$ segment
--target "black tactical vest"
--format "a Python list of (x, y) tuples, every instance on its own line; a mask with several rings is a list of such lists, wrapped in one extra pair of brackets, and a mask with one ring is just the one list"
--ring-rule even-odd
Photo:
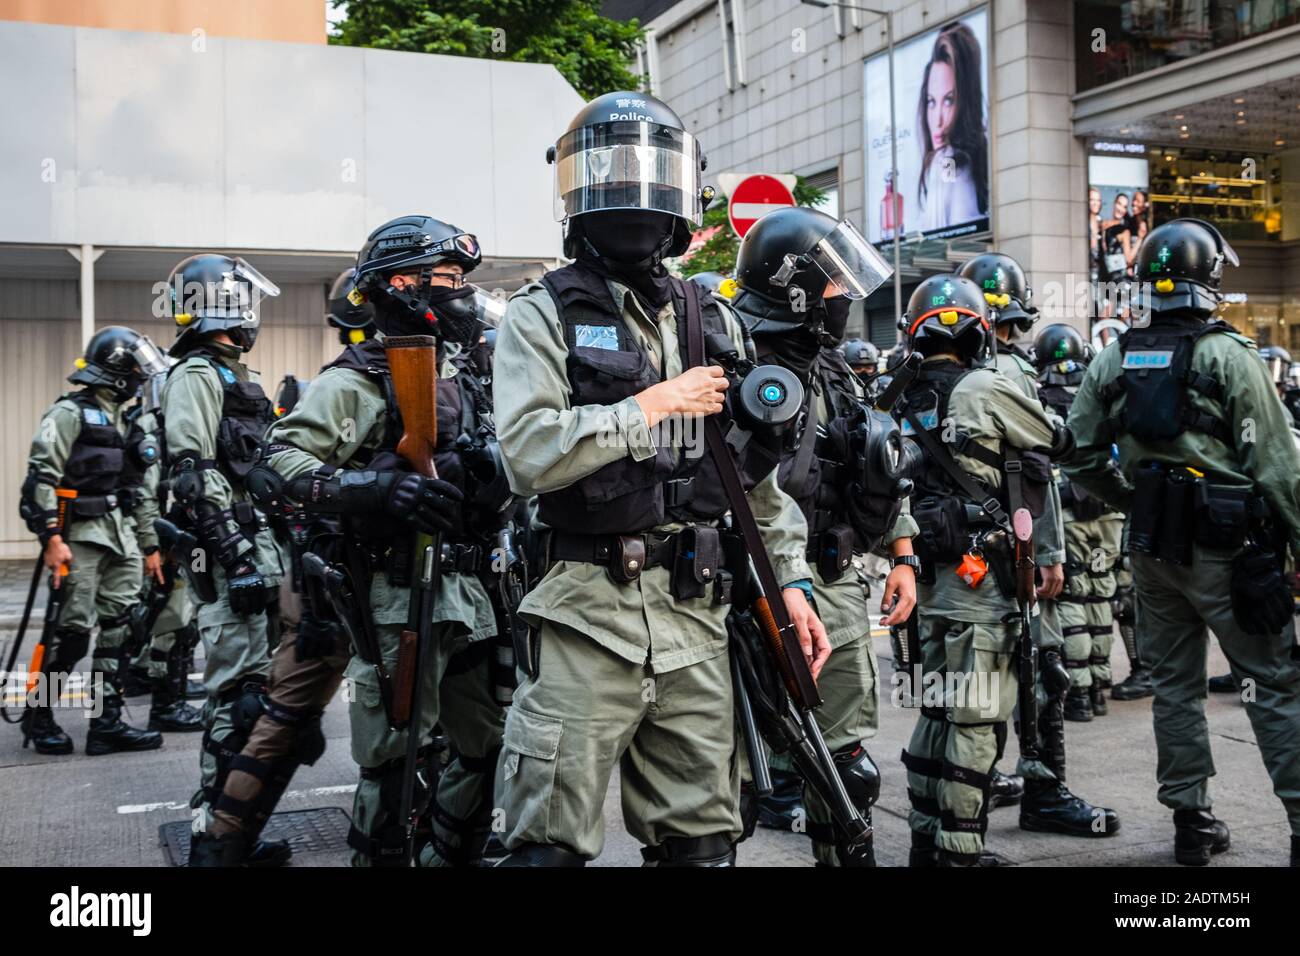
[(61, 487), (76, 490), (80, 496), (102, 496), (115, 493), (122, 487), (124, 470), (126, 463), (126, 441), (113, 422), (113, 417), (102, 409), (88, 390), (81, 390), (61, 397), (76, 405), (81, 415), (81, 427), (69, 454)]
[[(680, 436), (671, 435), (670, 428), (682, 428), (681, 420), (655, 426), (656, 455), (638, 463), (628, 454), (565, 488), (539, 495), (539, 516), (544, 523), (557, 530), (583, 534), (631, 534), (648, 530), (670, 521), (711, 522), (722, 518), (728, 507), (722, 484), (711, 457), (704, 450), (702, 427), (689, 437), (694, 443), (683, 451)], [(554, 300), (564, 328), (571, 406), (616, 404), (663, 380), (644, 348), (634, 340), (603, 276), (576, 264), (548, 273), (541, 281)], [(717, 354), (709, 347), (728, 338), (720, 307), (711, 299), (702, 297), (701, 312), (707, 355)], [(680, 280), (672, 280), (672, 303), (677, 318), (682, 370), (689, 368), (684, 318), (686, 293)], [(721, 414), (724, 432), (731, 419), (729, 398)], [(748, 490), (753, 480), (741, 470)]]
[(253, 382), (240, 382), (233, 371), (225, 365), (215, 353), (199, 348), (190, 352), (185, 358), (198, 357), (208, 362), (216, 373), (221, 384), (223, 396), (221, 414), (216, 443), (218, 456), (214, 462), (199, 462), (199, 468), (216, 467), (231, 482), (240, 485), (247, 474), (261, 458), (266, 430), (275, 418), (272, 405), (259, 383)]
[[(974, 370), (955, 363), (946, 361), (923, 364), (920, 371), (895, 405), (895, 413), (905, 434), (911, 433), (911, 427), (902, 417), (909, 412), (916, 416), (924, 428), (939, 437), (943, 431), (943, 423), (948, 416), (948, 406), (951, 394), (959, 382)], [(964, 498), (965, 494), (951, 477), (927, 452), (921, 473), (914, 476), (913, 498), (956, 496)]]
[[(1126, 432), (1141, 441), (1171, 441), (1190, 429), (1210, 435), (1232, 449), (1236, 449), (1229, 424), (1225, 419), (1199, 410), (1191, 403), (1189, 389), (1221, 405), (1225, 399), (1223, 385), (1211, 377), (1192, 370), (1192, 358), (1196, 344), (1204, 335), (1231, 331), (1231, 327), (1220, 321), (1209, 322), (1186, 315), (1155, 315), (1149, 327), (1128, 329), (1120, 337), (1122, 368), (1120, 375), (1099, 389), (1099, 396), (1108, 413), (1108, 424), (1114, 438)], [(1118, 410), (1114, 408), (1120, 396), (1125, 396), (1124, 408)]]

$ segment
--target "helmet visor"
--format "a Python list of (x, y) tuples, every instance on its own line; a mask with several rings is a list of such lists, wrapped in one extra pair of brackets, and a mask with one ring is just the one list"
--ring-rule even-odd
[(812, 260), (824, 274), (837, 294), (852, 299), (863, 299), (891, 277), (893, 269), (883, 258), (848, 221), (841, 221), (831, 233), (818, 242), (811, 253)]
[(276, 297), (281, 293), (278, 286), (259, 272), (256, 268), (240, 257), (236, 257), (234, 261), (235, 265), (234, 274), (237, 278), (248, 282), (256, 292), (251, 298), (254, 303), (259, 296)]
[(145, 378), (151, 378), (156, 375), (165, 374), (169, 368), (166, 358), (161, 350), (145, 335), (140, 335), (131, 350), (132, 358)]
[(499, 328), (505, 315), (507, 305), (506, 301), (493, 295), (480, 287), (474, 286), (476, 303), (478, 307), (480, 320), (486, 325), (493, 328)]
[(555, 217), (558, 221), (587, 212), (614, 209), (637, 209), (664, 212), (698, 225), (702, 217), (699, 149), (695, 138), (686, 131), (642, 121), (617, 121), (578, 128), (565, 133), (556, 146)]

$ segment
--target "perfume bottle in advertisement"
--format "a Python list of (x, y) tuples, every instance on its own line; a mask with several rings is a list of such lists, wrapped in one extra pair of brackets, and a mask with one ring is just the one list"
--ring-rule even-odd
[(881, 239), (893, 239), (894, 231), (903, 229), (903, 196), (895, 191), (892, 174), (887, 173), (885, 177), (885, 193), (881, 200), (880, 210), (881, 230)]

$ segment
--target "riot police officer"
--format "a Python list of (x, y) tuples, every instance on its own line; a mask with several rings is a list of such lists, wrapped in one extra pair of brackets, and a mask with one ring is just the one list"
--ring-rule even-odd
[(128, 328), (112, 326), (95, 333), (67, 381), (80, 388), (60, 397), (45, 413), (31, 445), (20, 510), (29, 528), (41, 541), (46, 566), (65, 596), (42, 660), (37, 687), (28, 700), (21, 722), (25, 748), (32, 741), (40, 754), (71, 754), (74, 744), (54, 718), (52, 710), (74, 666), (89, 651), (92, 628), (100, 626), (92, 658), (90, 699), (95, 710), (87, 735), (87, 755), (154, 749), (162, 745), (161, 733), (134, 729), (121, 719), (122, 683), (129, 661), (123, 659), (131, 611), (139, 592), (142, 562), (147, 573), (161, 579), (161, 561), (150, 515), (132, 516), (145, 472), (156, 462), (157, 448), (127, 417), (127, 404), (136, 398), (145, 379), (166, 364), (150, 340)]
[[(1197, 219), (1177, 219), (1153, 229), (1139, 249), (1134, 269), (1141, 284), (1132, 327), (1093, 360), (1075, 398), (1068, 421), (1078, 440), (1078, 454), (1064, 467), (1071, 480), (1130, 517), (1129, 549), (1142, 619), (1138, 648), (1151, 667), (1159, 801), (1174, 811), (1176, 861), (1199, 866), (1230, 846), (1229, 828), (1212, 814), (1208, 782), (1214, 771), (1205, 716), (1207, 628), (1212, 629), (1238, 681), (1251, 680), (1255, 692), (1245, 702), (1262, 757), (1291, 823), (1291, 865), (1300, 864), (1300, 662), (1294, 654), (1290, 628), (1293, 606), (1290, 577), (1283, 569), (1286, 547), (1300, 552), (1300, 514), (1295, 487), (1300, 461), (1274, 387), (1250, 340), (1213, 318), (1220, 303), (1223, 267), (1238, 264), (1237, 254), (1213, 225)], [(1119, 470), (1112, 465), (1112, 442), (1118, 447)]]
[[(510, 865), (581, 865), (603, 849), (603, 804), (614, 763), (620, 763), (625, 822), (651, 864), (697, 866), (730, 864), (741, 828), (724, 594), (704, 585), (720, 570), (719, 523), (728, 509), (717, 467), (699, 448), (701, 416), (729, 412), (723, 368), (690, 360), (700, 324), (710, 356), (722, 349), (744, 354), (741, 328), (722, 301), (668, 275), (664, 261), (685, 251), (709, 193), (699, 183), (705, 164), (696, 141), (670, 107), (643, 93), (617, 92), (598, 97), (581, 109), (547, 157), (555, 165), (557, 213), (564, 220), (565, 252), (576, 261), (519, 290), (511, 300), (497, 342), (495, 400), (502, 449), (515, 493), (538, 496), (540, 520), (550, 528), (550, 569), (520, 606), (533, 638), (518, 656), (523, 677), (508, 716), (497, 791)], [(770, 471), (748, 494), (775, 564), (787, 605), (815, 674), (830, 650), (803, 588), (810, 588), (803, 517)]]
[[(832, 654), (818, 681), (824, 704), (814, 712), (851, 797), (868, 823), (880, 786), (879, 771), (863, 743), (878, 730), (879, 676), (871, 641), (869, 598), (852, 567), (853, 554), (887, 548), (893, 563), (879, 604), (885, 626), (905, 622), (915, 605), (915, 559), (910, 542), (916, 526), (903, 510), (906, 487), (852, 438), (861, 425), (894, 426), (888, 416), (866, 407), (864, 387), (840, 349), (852, 301), (864, 298), (890, 276), (890, 268), (850, 224), (806, 207), (790, 207), (765, 215), (746, 234), (739, 250), (734, 308), (754, 339), (758, 360), (788, 367), (805, 387), (806, 406), (787, 438), (779, 470), (780, 486), (798, 502), (808, 528), (807, 561), (813, 571), (814, 604), (826, 628)], [(804, 787), (808, 831), (819, 865), (875, 865), (871, 841), (851, 853), (838, 844), (829, 809), (814, 790)]]
[(875, 376), (878, 368), (880, 355), (879, 350), (874, 344), (859, 338), (853, 338), (844, 342), (842, 346), (842, 352), (847, 363), (857, 376), (864, 381)]
[[(922, 367), (896, 408), (905, 430), (925, 451), (912, 496), (912, 514), (920, 530), (913, 543), (922, 562), (915, 636), (927, 681), (940, 692), (920, 693), (920, 716), (903, 758), (908, 774), (913, 865), (997, 865), (1001, 859), (984, 851), (990, 774), (998, 752), (997, 728), (1006, 724), (1016, 703), (1017, 675), (1010, 662), (1021, 633), (1014, 590), (1009, 591), (1008, 516), (1023, 507), (1041, 521), (1050, 482), (1049, 458), (1069, 453), (1069, 432), (1049, 419), (1041, 404), (996, 370), (983, 365), (994, 337), (983, 290), (968, 278), (941, 275), (928, 278), (918, 286), (900, 323), (909, 349), (923, 355)], [(1026, 774), (1054, 784), (1053, 773), (1036, 765), (1024, 767)]]
[[(260, 457), (265, 430), (275, 415), (254, 373), (240, 359), (253, 348), (260, 328), (262, 300), (280, 294), (277, 287), (245, 260), (211, 252), (188, 257), (174, 268), (167, 282), (170, 308), (178, 333), (169, 354), (176, 359), (161, 394), (169, 485), (180, 516), (197, 537), (204, 561), (184, 567), (199, 607), (196, 621), (205, 653), (204, 682), (209, 696), (203, 710), (206, 727), (200, 759), (202, 784), (192, 800), (201, 833), (212, 821), (213, 807), (260, 708), (268, 671), (272, 626), (268, 612), (285, 569), (280, 550), (248, 494), (244, 479)], [(286, 841), (251, 843), (241, 861), (246, 865), (283, 865), (292, 854)]]
[[(406, 861), (406, 821), (399, 815), (409, 732), (420, 738), (414, 807), (433, 819), (419, 839), (422, 864), (476, 863), (488, 836), (491, 785), (504, 719), (488, 672), (496, 619), (479, 577), (492, 555), (473, 538), (481, 514), (501, 513), (511, 498), (503, 475), (485, 477), (473, 453), (483, 416), (474, 375), (457, 366), (453, 357), (479, 340), (482, 307), (466, 276), (482, 259), (475, 236), (423, 214), (399, 217), (374, 229), (359, 253), (350, 300), (371, 305), (377, 334), (352, 343), (319, 375), (296, 408), (269, 429), (266, 456), (248, 477), (264, 507), (290, 507), (340, 522), (339, 533), (314, 538), (309, 550), (347, 578), (349, 590), (327, 599), (329, 607), (306, 612), (295, 642), (285, 641), (276, 655), (269, 703), (248, 740), (227, 788), (233, 813), (219, 816), (230, 841), (257, 827), (281, 793), (297, 763), (311, 763), (323, 750), (320, 715), (344, 676), (348, 681), (353, 756), (361, 769), (349, 839), (355, 866), (402, 866)], [(436, 387), (437, 446), (434, 455), (438, 479), (420, 476), (396, 451), (404, 427), (385, 341), (394, 336), (437, 335), (442, 368)], [(400, 638), (410, 619), (417, 530), (444, 533), (439, 584), (434, 599), (433, 653), (411, 677), (425, 684), (420, 710), (401, 723), (394, 709)], [(434, 782), (432, 731), (436, 722), (443, 728), (456, 756)]]

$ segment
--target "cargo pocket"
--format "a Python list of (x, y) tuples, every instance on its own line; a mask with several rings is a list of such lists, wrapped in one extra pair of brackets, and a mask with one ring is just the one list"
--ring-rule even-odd
[(995, 722), (1009, 718), (1016, 698), (1011, 669), (1016, 633), (1011, 625), (978, 623), (968, 625), (958, 634), (950, 634), (948, 640), (948, 658), (952, 697), (951, 719), (956, 723), (969, 725)]
[(550, 816), (557, 773), (559, 747), (563, 729), (563, 720), (530, 712), (516, 704), (508, 710), (504, 729), (501, 779), (504, 790), (506, 817), (510, 831), (528, 841), (546, 842), (550, 829)]

